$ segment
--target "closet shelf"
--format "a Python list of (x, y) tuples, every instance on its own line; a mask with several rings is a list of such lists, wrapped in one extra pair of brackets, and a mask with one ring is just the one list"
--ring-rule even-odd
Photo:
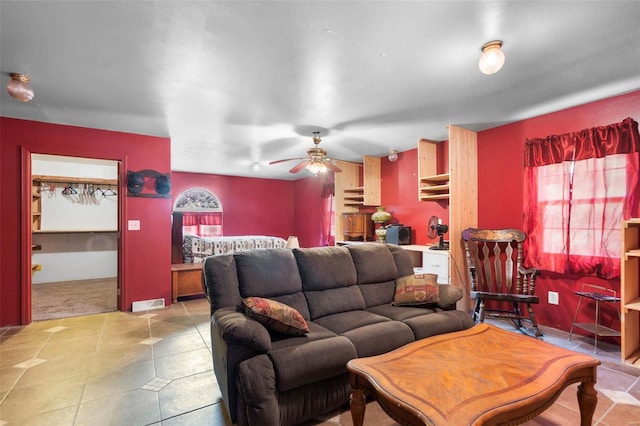
[(35, 234), (50, 234), (73, 233), (114, 233), (119, 231), (117, 229), (109, 230), (75, 230), (71, 229), (63, 230), (44, 230), (38, 229), (40, 230), (33, 230), (32, 233)]
[(59, 176), (37, 175), (33, 175), (32, 178), (33, 181), (41, 182), (56, 183), (64, 183), (68, 184), (73, 183), (90, 183), (94, 184), (115, 185), (119, 184), (117, 179), (105, 179), (85, 177), (69, 177)]

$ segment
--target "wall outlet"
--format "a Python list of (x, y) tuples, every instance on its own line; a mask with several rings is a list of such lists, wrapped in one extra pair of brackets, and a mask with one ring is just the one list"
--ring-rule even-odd
[(548, 304), (557, 305), (559, 305), (559, 296), (558, 292), (550, 291), (548, 293)]

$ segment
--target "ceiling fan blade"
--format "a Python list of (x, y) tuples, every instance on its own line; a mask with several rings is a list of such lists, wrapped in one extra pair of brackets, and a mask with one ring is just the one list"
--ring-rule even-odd
[(341, 172), (342, 170), (330, 161), (329, 160), (325, 160), (324, 163), (325, 166), (330, 170), (334, 172)]
[(298, 172), (307, 166), (310, 162), (311, 161), (307, 160), (300, 163), (294, 167), (288, 172), (292, 173), (296, 173)]
[(272, 165), (288, 161), (299, 160), (305, 160), (305, 158), (288, 158), (290, 159), (285, 159), (272, 161), (268, 164), (271, 165)]

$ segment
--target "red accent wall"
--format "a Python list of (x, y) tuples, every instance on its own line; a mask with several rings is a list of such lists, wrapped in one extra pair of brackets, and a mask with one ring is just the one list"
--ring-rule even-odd
[(30, 235), (22, 235), (21, 220), (28, 220), (26, 211), (22, 211), (22, 169), (21, 150), (25, 149), (33, 153), (95, 158), (121, 161), (122, 165), (119, 188), (122, 216), (120, 221), (121, 229), (128, 219), (141, 220), (141, 231), (123, 231), (120, 271), (122, 286), (122, 308), (129, 311), (133, 301), (164, 298), (166, 304), (171, 304), (170, 243), (171, 203), (169, 199), (126, 197), (126, 170), (152, 169), (165, 173), (170, 171), (170, 141), (166, 138), (138, 135), (29, 121), (0, 117), (0, 162), (1, 166), (0, 193), (0, 246), (2, 254), (0, 258), (0, 326), (21, 324), (28, 301), (22, 300), (21, 289), (23, 262), (31, 262), (22, 258), (22, 249), (30, 240)]
[(294, 234), (298, 236), (301, 247), (314, 247), (324, 245), (322, 238), (322, 191), (324, 182), (333, 183), (333, 175), (330, 173), (326, 175), (310, 176), (294, 181), (294, 203), (295, 207), (294, 224)]
[[(508, 227), (523, 228), (523, 183), (524, 179), (523, 154), (524, 144), (527, 139), (571, 132), (587, 128), (619, 122), (628, 116), (640, 121), (640, 90), (630, 93), (551, 113), (484, 131), (478, 133), (478, 164), (479, 212), (478, 225), (483, 228), (504, 228)], [(541, 303), (535, 310), (538, 319), (541, 324), (569, 331), (571, 326), (578, 299), (573, 293), (577, 277), (569, 277), (543, 272), (537, 281), (536, 293), (540, 296)], [(612, 306), (602, 306), (606, 319), (604, 324), (619, 329), (619, 321), (616, 313)], [(594, 310), (591, 303), (588, 307), (583, 305), (577, 322), (593, 322)], [(547, 305), (547, 291), (558, 291), (560, 305)], [(610, 281), (611, 287), (620, 291), (619, 279)]]
[[(418, 200), (418, 179), (417, 140), (415, 149), (398, 153), (398, 160), (392, 163), (384, 156), (381, 162), (381, 175), (382, 183), (381, 194), (382, 204), (392, 215), (392, 223), (399, 223), (412, 228), (412, 244), (427, 245), (435, 244), (438, 240), (428, 238), (427, 231), (429, 218), (433, 215), (438, 216), (446, 224), (448, 220), (448, 201), (430, 202), (422, 202)], [(448, 239), (447, 233), (444, 239)]]
[(281, 237), (285, 239), (290, 235), (294, 235), (294, 182), (282, 180), (253, 178), (180, 172), (172, 172), (172, 205), (180, 194), (191, 188), (203, 188), (215, 194), (221, 202), (223, 210), (223, 232), (225, 236), (252, 235), (268, 235)]

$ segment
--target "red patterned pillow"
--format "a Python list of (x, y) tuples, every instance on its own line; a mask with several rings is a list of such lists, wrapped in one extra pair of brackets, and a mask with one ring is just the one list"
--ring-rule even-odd
[(309, 332), (308, 326), (305, 320), (299, 312), (290, 306), (270, 299), (255, 297), (248, 297), (243, 299), (243, 304), (247, 315), (261, 323), (266, 327), (274, 331), (285, 334), (299, 336)]
[(420, 305), (437, 303), (439, 300), (439, 286), (437, 282), (437, 274), (432, 274), (426, 273), (424, 274), (417, 274), (403, 277), (396, 279), (396, 288), (393, 303), (394, 306), (401, 306)]

